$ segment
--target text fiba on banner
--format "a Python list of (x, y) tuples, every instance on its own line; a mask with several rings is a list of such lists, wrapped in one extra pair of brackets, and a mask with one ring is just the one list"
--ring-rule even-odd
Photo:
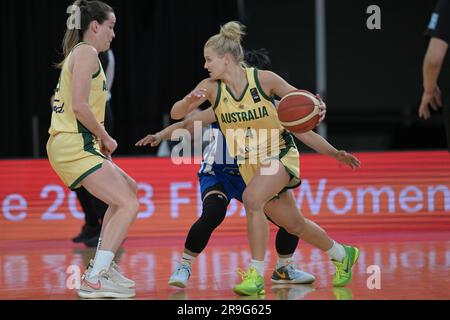
[[(443, 205), (444, 212), (450, 212), (450, 190), (446, 184), (419, 185), (380, 185), (376, 186), (368, 184), (357, 187), (349, 185), (341, 185), (330, 187), (328, 179), (323, 178), (316, 181), (304, 180), (300, 188), (294, 192), (298, 206), (311, 215), (320, 216), (324, 211), (337, 215), (346, 215), (351, 213), (359, 215), (378, 214), (382, 211), (388, 213), (400, 213), (435, 212)], [(170, 212), (166, 212), (171, 218), (176, 219), (182, 214), (185, 206), (189, 205), (197, 207), (197, 214), (200, 214), (198, 183), (191, 181), (169, 182), (168, 194), (155, 201), (154, 196), (154, 190), (159, 187), (146, 182), (139, 182), (139, 200), (141, 204), (141, 209), (138, 218), (143, 219), (151, 218), (160, 203), (169, 203)], [(83, 219), (83, 214), (78, 207), (75, 194), (61, 185), (55, 184), (44, 185), (39, 194), (42, 204), (37, 210), (41, 220), (65, 220), (68, 213), (77, 219)], [(14, 193), (5, 196), (2, 200), (2, 208), (3, 218), (9, 221), (20, 221), (26, 219), (29, 206), (25, 194)], [(238, 215), (244, 217), (245, 211), (234, 202), (228, 210), (228, 216)], [(62, 207), (67, 200), (67, 213)]]

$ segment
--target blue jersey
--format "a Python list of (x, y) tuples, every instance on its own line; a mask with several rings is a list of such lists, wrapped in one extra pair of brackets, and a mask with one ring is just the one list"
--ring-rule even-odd
[(205, 149), (203, 155), (203, 159), (198, 173), (201, 174), (206, 173), (210, 173), (215, 170), (219, 170), (222, 171), (226, 168), (238, 168), (236, 159), (229, 154), (226, 143), (225, 138), (221, 131), (218, 122), (211, 124), (210, 129), (210, 136), (211, 136), (209, 145)]
[(198, 173), (202, 197), (202, 199), (210, 188), (220, 185), (227, 197), (229, 201), (234, 198), (242, 202), (242, 194), (246, 187), (245, 183), (240, 174), (236, 159), (231, 156), (228, 151), (225, 139), (219, 127), (218, 123), (213, 123), (210, 128), (210, 143), (205, 149), (202, 162)]

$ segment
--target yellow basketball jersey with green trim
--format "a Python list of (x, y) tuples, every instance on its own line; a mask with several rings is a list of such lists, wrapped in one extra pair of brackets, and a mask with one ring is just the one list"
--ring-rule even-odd
[[(73, 111), (72, 104), (72, 75), (69, 68), (69, 64), (72, 56), (73, 50), (84, 43), (78, 43), (65, 59), (57, 86), (55, 90), (53, 110), (49, 132), (50, 135), (55, 135), (61, 132), (76, 133), (89, 132), (77, 119)], [(107, 95), (108, 90), (107, 87), (105, 74), (99, 59), (99, 68), (97, 73), (92, 76), (90, 93), (89, 98), (89, 105), (97, 121), (103, 124), (104, 120)]]
[[(242, 175), (247, 185), (262, 161), (275, 158), (279, 159), (285, 165), (287, 170), (299, 180), (298, 154), (292, 138), (279, 121), (277, 111), (272, 98), (267, 96), (262, 89), (258, 79), (258, 70), (254, 68), (245, 68), (248, 83), (240, 97), (236, 98), (223, 81), (218, 81), (218, 92), (214, 107), (214, 111), (222, 132), (225, 136), (228, 149), (231, 155), (236, 158)], [(289, 163), (281, 159), (289, 152)], [(296, 165), (295, 156), (297, 160)]]
[(219, 81), (218, 95), (214, 107), (215, 113), (222, 131), (226, 138), (228, 148), (232, 156), (242, 161), (262, 152), (266, 151), (269, 152), (271, 147), (278, 145), (280, 149), (285, 148), (286, 142), (283, 138), (283, 134), (285, 130), (282, 126), (278, 118), (277, 111), (273, 103), (273, 99), (267, 96), (262, 90), (257, 77), (257, 69), (253, 68), (245, 68), (248, 82), (240, 98), (235, 97), (223, 81)]

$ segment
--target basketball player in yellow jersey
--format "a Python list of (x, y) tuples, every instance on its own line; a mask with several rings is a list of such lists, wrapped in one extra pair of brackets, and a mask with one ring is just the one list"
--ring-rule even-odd
[(63, 50), (65, 58), (59, 65), (62, 72), (56, 89), (47, 149), (48, 157), (53, 168), (64, 183), (72, 189), (82, 186), (96, 197), (108, 204), (94, 261), (90, 263), (84, 275), (78, 295), (83, 298), (96, 298), (107, 297), (126, 298), (135, 296), (134, 282), (120, 274), (114, 260), (114, 256), (124, 239), (130, 226), (135, 219), (139, 206), (136, 194), (136, 182), (112, 162), (110, 156), (117, 147), (116, 141), (108, 135), (103, 125), (107, 92), (105, 75), (98, 58), (98, 52), (107, 51), (114, 37), (115, 14), (111, 7), (102, 2), (81, 0), (74, 3), (80, 10), (81, 30), (67, 29), (63, 43)]
[[(192, 110), (208, 100), (213, 107), (202, 112), (194, 118), (209, 123), (217, 120), (228, 144), (228, 150), (239, 160), (241, 173), (247, 185), (243, 195), (243, 200), (247, 218), (248, 236), (252, 258), (250, 266), (242, 275), (243, 282), (234, 287), (235, 292), (242, 295), (260, 294), (264, 292), (264, 260), (269, 234), (268, 224), (264, 212), (278, 225), (285, 228), (289, 232), (328, 253), (337, 269), (332, 282), (336, 286), (344, 286), (351, 281), (353, 267), (359, 255), (359, 250), (355, 247), (342, 245), (329, 238), (325, 231), (312, 221), (305, 219), (297, 207), (292, 192), (287, 189), (297, 187), (300, 182), (299, 155), (290, 135), (280, 124), (275, 107), (272, 102), (274, 96), (282, 97), (297, 89), (272, 72), (246, 68), (242, 66), (244, 54), (241, 44), (241, 38), (244, 34), (243, 26), (237, 22), (229, 22), (222, 27), (220, 33), (210, 38), (206, 43), (204, 48), (205, 66), (211, 77), (200, 82), (192, 92), (173, 106), (171, 116), (176, 117), (178, 110)], [(352, 167), (359, 167), (359, 161), (352, 156), (343, 156), (337, 151), (331, 156), (340, 157)], [(310, 131), (301, 135), (309, 139), (321, 140), (320, 136)], [(255, 148), (252, 138), (258, 137), (257, 145), (267, 144), (267, 148)], [(271, 129), (278, 130), (276, 139), (266, 133), (271, 133)], [(279, 148), (275, 156), (266, 150), (275, 150), (278, 143)], [(244, 137), (237, 130), (245, 132)]]

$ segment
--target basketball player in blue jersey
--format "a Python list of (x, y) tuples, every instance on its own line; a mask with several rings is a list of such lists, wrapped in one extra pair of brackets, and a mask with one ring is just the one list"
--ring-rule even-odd
[[(332, 240), (322, 228), (302, 215), (289, 189), (297, 187), (300, 183), (299, 154), (289, 133), (281, 126), (273, 104), (273, 96), (282, 97), (296, 89), (272, 72), (243, 67), (243, 51), (240, 41), (244, 33), (242, 24), (235, 22), (230, 22), (223, 26), (220, 33), (210, 38), (204, 48), (205, 66), (211, 77), (200, 82), (192, 92), (174, 105), (173, 109), (192, 110), (208, 100), (213, 107), (195, 115), (191, 120), (200, 120), (207, 124), (218, 121), (222, 132), (226, 132), (227, 147), (232, 156), (239, 160), (239, 171), (247, 186), (242, 197), (246, 212), (248, 235), (252, 258), (250, 266), (242, 275), (242, 282), (233, 288), (236, 293), (242, 295), (264, 294), (264, 261), (269, 233), (266, 215), (289, 232), (324, 251), (331, 257), (336, 269), (333, 281), (334, 286), (344, 286), (350, 282), (352, 277), (351, 270), (359, 255), (359, 250), (355, 247), (342, 245)], [(359, 162), (355, 157), (333, 148), (322, 137), (310, 131), (302, 135), (318, 144), (318, 149), (353, 167), (359, 167)], [(162, 138), (169, 138), (162, 134), (148, 136), (137, 143), (138, 145), (153, 144)], [(272, 147), (276, 147), (277, 153), (267, 156)], [(277, 132), (276, 140), (266, 134)], [(239, 131), (245, 135), (235, 134)], [(251, 158), (251, 152), (256, 152)]]

